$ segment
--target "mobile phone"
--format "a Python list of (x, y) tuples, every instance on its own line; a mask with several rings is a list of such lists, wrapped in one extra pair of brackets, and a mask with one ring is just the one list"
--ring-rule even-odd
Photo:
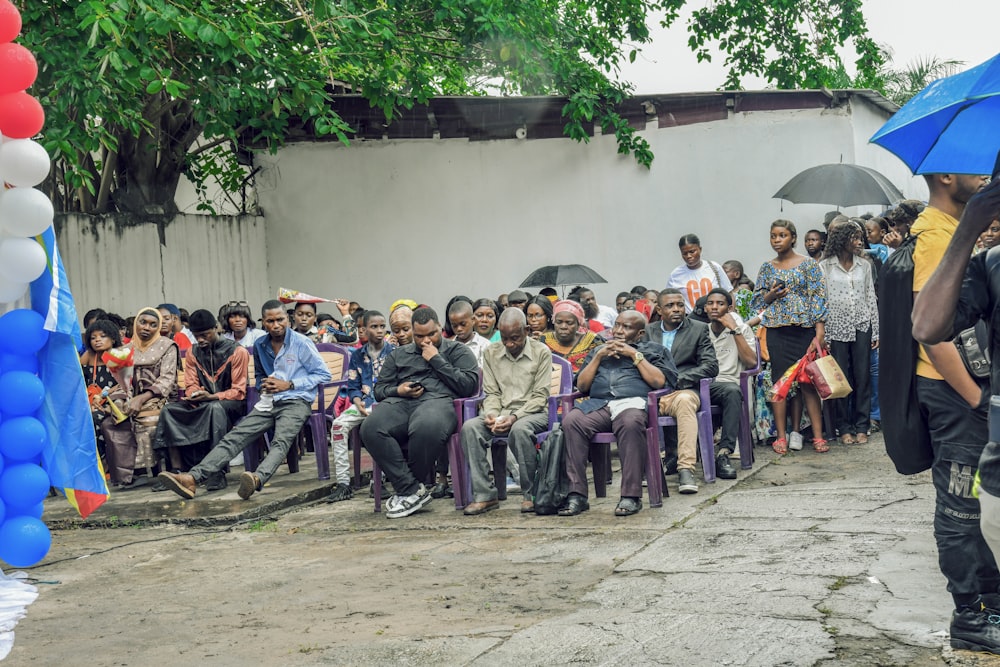
[(412, 389), (424, 389), (424, 386), (419, 382), (411, 382), (410, 385)]
[(781, 280), (780, 280), (775, 283), (775, 289), (779, 289), (777, 290), (783, 289), (787, 286), (786, 285), (785, 281)]

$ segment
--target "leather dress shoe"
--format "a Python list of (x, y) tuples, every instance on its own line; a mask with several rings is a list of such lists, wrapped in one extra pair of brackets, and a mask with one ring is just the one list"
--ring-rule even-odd
[(437, 499), (448, 497), (454, 497), (454, 493), (452, 487), (448, 484), (444, 482), (439, 482), (433, 486), (431, 492), (431, 497)]
[(497, 499), (471, 503), (464, 508), (464, 514), (469, 516), (483, 514), (489, 511), (494, 510), (499, 508), (500, 504)]
[(731, 462), (728, 454), (720, 454), (715, 458), (716, 474), (718, 478), (730, 480), (737, 478), (737, 471)]
[(213, 473), (209, 475), (205, 482), (205, 490), (211, 492), (225, 489), (228, 485), (228, 481), (225, 472), (219, 471), (220, 472)]
[(197, 483), (192, 475), (185, 473), (173, 473), (165, 471), (159, 473), (158, 480), (163, 482), (165, 487), (185, 499), (193, 499), (196, 493)]
[(558, 516), (575, 516), (585, 511), (589, 510), (589, 502), (584, 496), (574, 493), (570, 493), (565, 502), (558, 512)]

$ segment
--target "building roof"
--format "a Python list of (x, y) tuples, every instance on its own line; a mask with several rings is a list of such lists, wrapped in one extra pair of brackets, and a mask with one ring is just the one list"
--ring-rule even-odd
[[(409, 109), (400, 109), (396, 118), (389, 123), (380, 109), (372, 107), (368, 100), (359, 95), (334, 95), (333, 107), (355, 132), (351, 140), (463, 138), (473, 141), (520, 138), (537, 139), (564, 137), (562, 110), (568, 99), (560, 96), (507, 97), (447, 96), (433, 98), (426, 104), (417, 104)], [(836, 89), (809, 90), (718, 91), (714, 92), (635, 95), (619, 105), (619, 113), (635, 128), (644, 130), (649, 122), (657, 122), (659, 129), (726, 119), (730, 113), (808, 109), (840, 108), (856, 97), (868, 102), (890, 117), (899, 107), (873, 90)], [(288, 142), (320, 142), (337, 140), (334, 135), (317, 136), (311, 124), (295, 118), (290, 125), (286, 138)], [(592, 123), (584, 127), (592, 137), (595, 131)], [(261, 147), (249, 142), (251, 148)]]

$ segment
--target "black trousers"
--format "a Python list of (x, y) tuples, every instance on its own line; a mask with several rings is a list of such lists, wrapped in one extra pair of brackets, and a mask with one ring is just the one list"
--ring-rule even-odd
[(830, 352), (841, 368), (853, 391), (846, 397), (832, 401), (832, 407), (834, 426), (841, 434), (867, 434), (870, 428), (871, 401), (872, 397), (871, 370), (871, 329), (865, 332), (856, 331), (856, 340), (852, 342), (830, 341)]
[(736, 442), (739, 430), (740, 413), (744, 408), (742, 402), (742, 393), (738, 384), (715, 381), (708, 386), (712, 405), (718, 405), (721, 409), (721, 437), (716, 449), (716, 454), (726, 449), (730, 454), (736, 450)]
[(382, 402), (376, 405), (369, 416), (361, 423), (360, 432), (362, 442), (374, 460), (378, 463), (398, 495), (402, 496), (414, 494), (421, 483), (429, 482), (434, 472), (435, 461), (442, 457), (446, 458), (446, 444), (449, 437), (456, 431), (457, 421), (452, 400), (440, 398), (430, 399), (409, 399), (390, 403)]
[(948, 582), (948, 588), (957, 606), (968, 604), (980, 593), (997, 593), (1000, 578), (996, 561), (980, 530), (980, 508), (978, 500), (972, 496), (972, 487), (980, 456), (988, 439), (987, 412), (985, 408), (973, 409), (944, 381), (917, 377), (917, 390), (920, 407), (928, 423), (934, 454), (932, 473), (936, 494), (934, 532), (938, 550), (940, 568)]

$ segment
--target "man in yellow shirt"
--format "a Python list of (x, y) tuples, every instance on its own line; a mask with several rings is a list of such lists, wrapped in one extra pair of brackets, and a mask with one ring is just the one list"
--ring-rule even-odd
[[(939, 554), (939, 567), (946, 578), (956, 606), (950, 629), (953, 646), (1000, 653), (1000, 632), (989, 621), (991, 615), (1000, 614), (1000, 598), (997, 594), (1000, 577), (996, 562), (981, 533), (979, 501), (972, 495), (972, 483), (982, 451), (988, 439), (986, 403), (989, 399), (989, 388), (980, 386), (965, 369), (955, 345), (949, 340), (940, 343), (920, 346), (916, 368), (918, 400), (929, 429), (934, 453), (932, 474), (937, 496), (934, 531)], [(929, 204), (910, 230), (918, 237), (914, 251), (914, 296), (922, 290), (941, 261), (958, 225), (968, 200), (989, 182), (985, 176), (934, 174), (925, 176), (930, 193)]]

